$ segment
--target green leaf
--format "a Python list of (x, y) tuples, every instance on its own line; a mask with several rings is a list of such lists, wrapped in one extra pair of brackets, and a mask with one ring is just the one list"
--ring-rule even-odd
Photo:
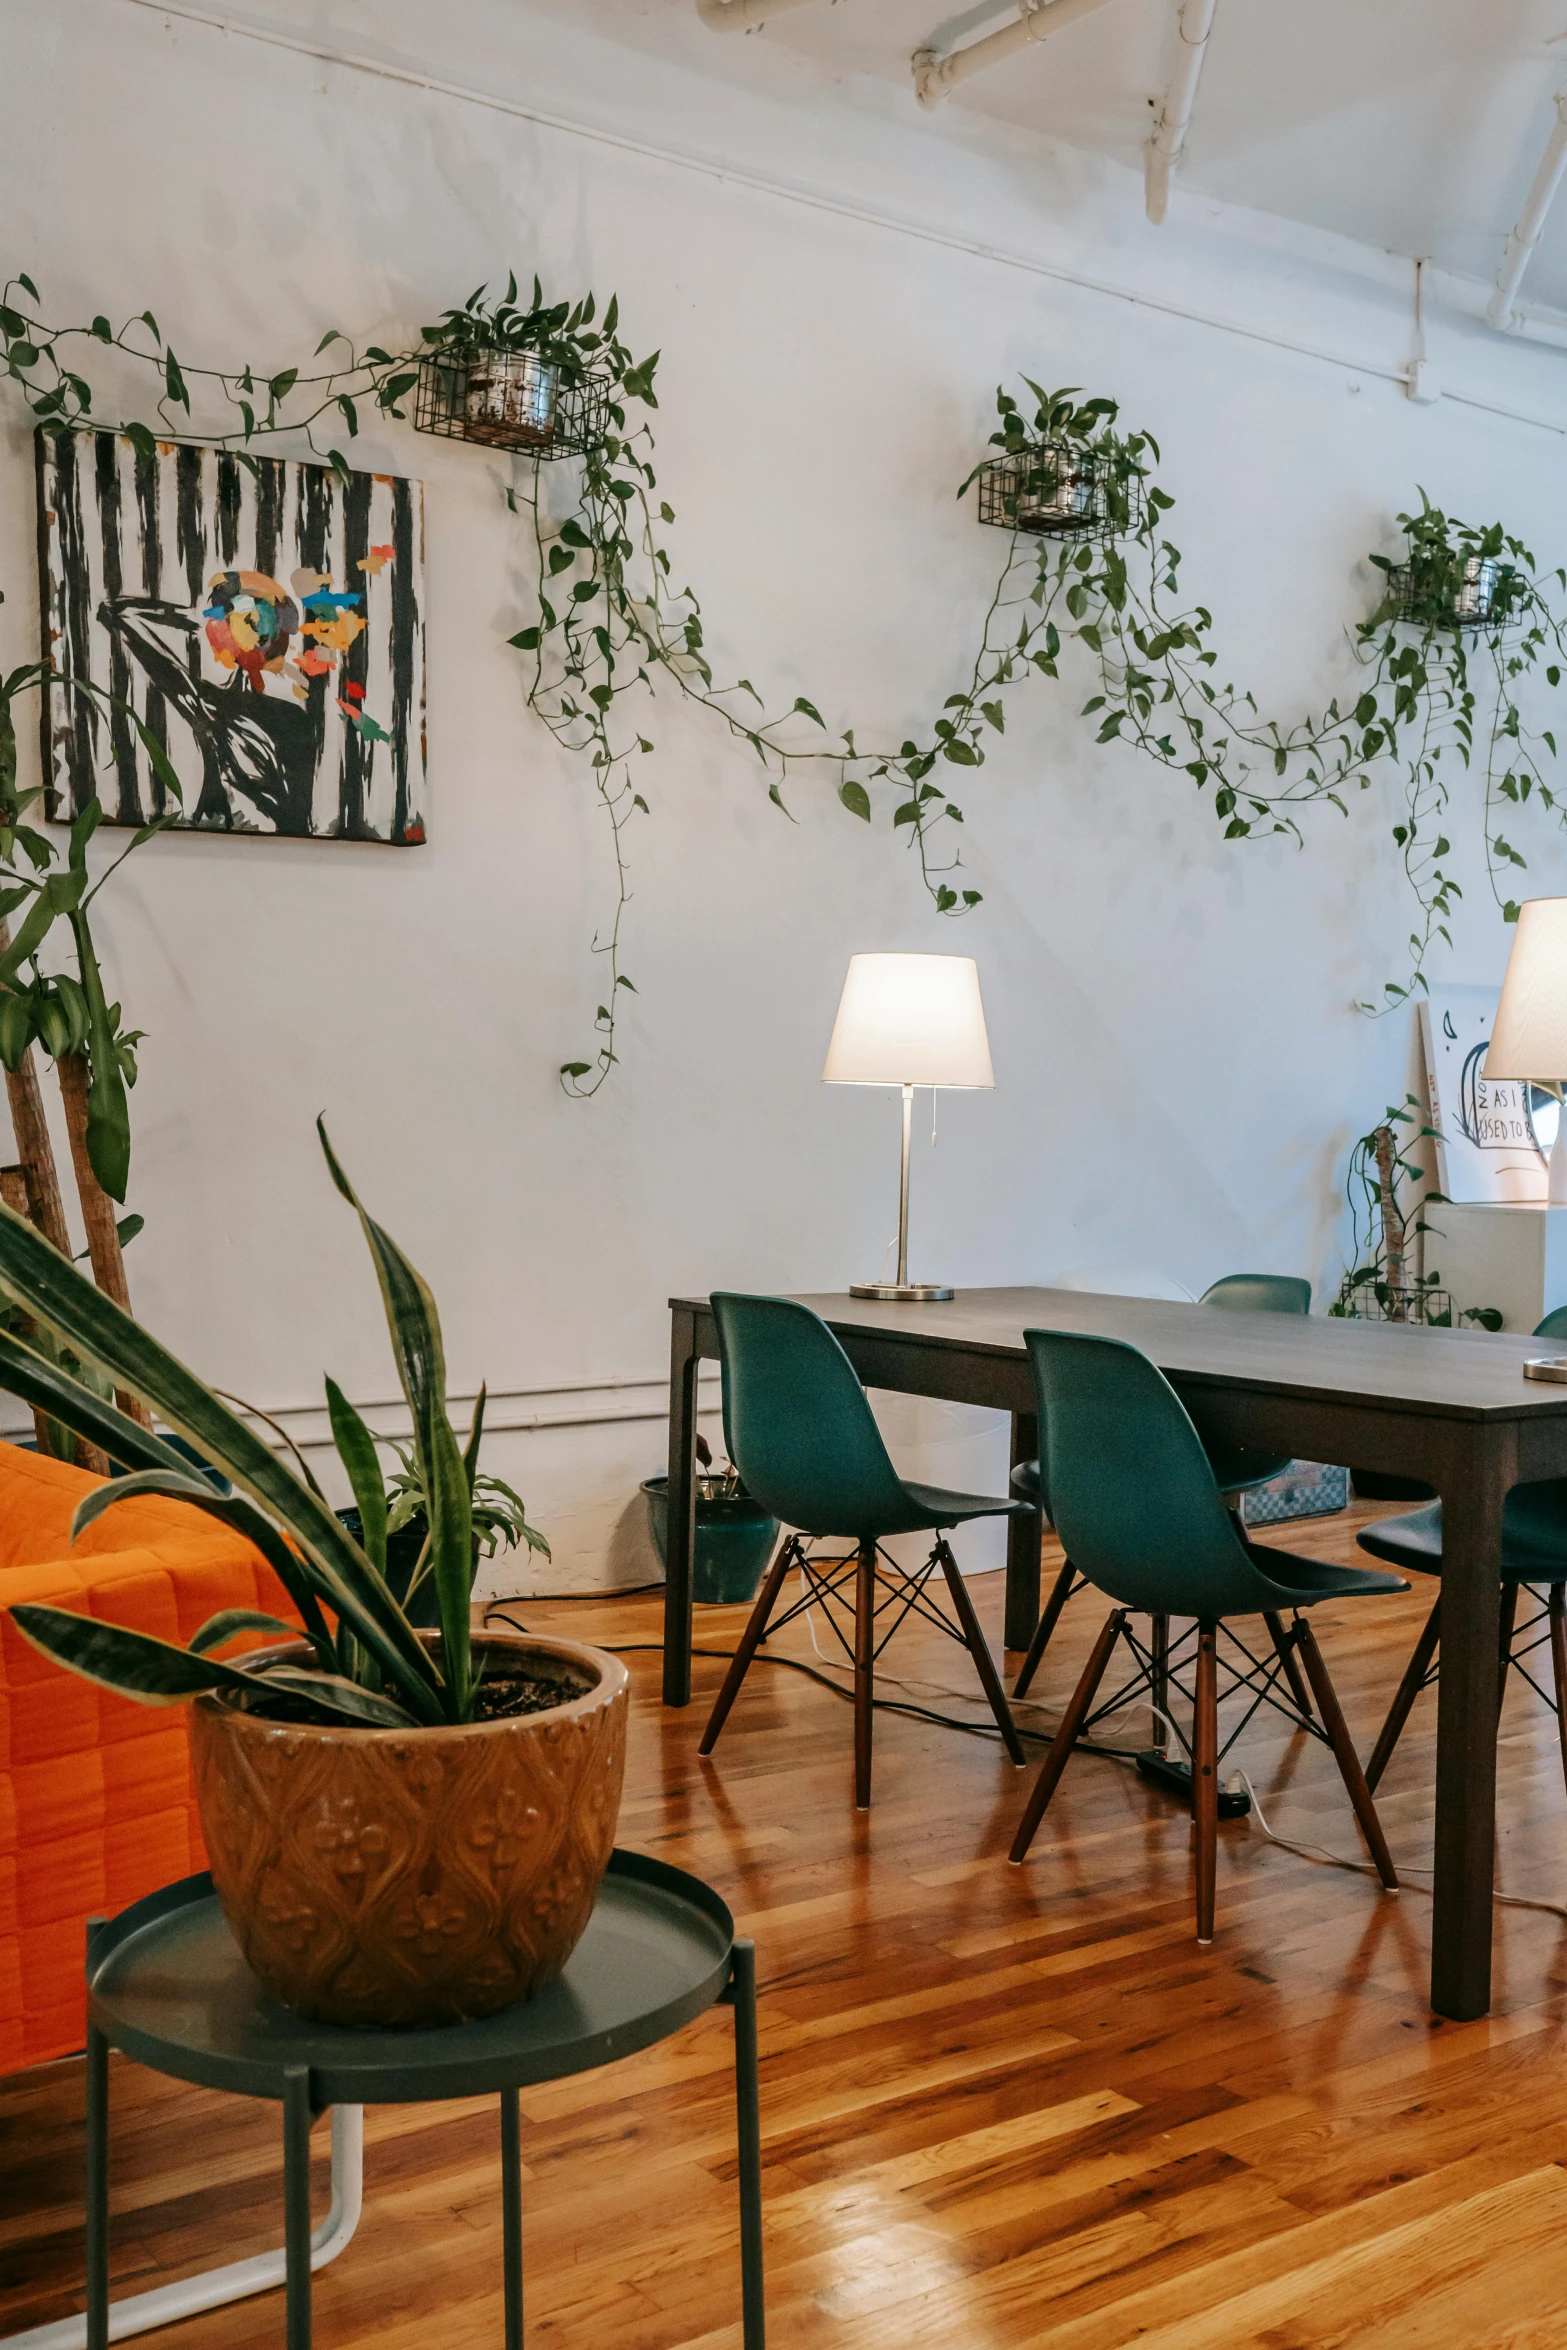
[(804, 714), (825, 730), (825, 724), (819, 712), (811, 702), (802, 696), (797, 696), (793, 705), (794, 711)]
[(508, 641), (512, 646), (525, 651), (537, 651), (542, 633), (538, 627), (530, 627), (517, 632)]
[(473, 1566), (471, 1505), (462, 1459), (447, 1413), (445, 1362), (438, 1313), (429, 1288), (389, 1235), (366, 1213), (330, 1145), (323, 1119), (318, 1118), (317, 1131), (335, 1185), (357, 1214), (376, 1269), (400, 1380), (412, 1421), (415, 1448), (430, 1528), (430, 1561), (441, 1627), (442, 1663), (459, 1720), (471, 1713), (470, 1606)]
[[(0, 1292), (126, 1389), (141, 1396), (230, 1481), (271, 1510), (306, 1555), (294, 1568), (370, 1649), (417, 1716), (430, 1722), (450, 1718), (434, 1663), (382, 1582), (329, 1507), (296, 1478), (254, 1431), (130, 1317), (64, 1260), (28, 1222), (0, 1202)], [(98, 1442), (107, 1406), (64, 1379), (52, 1410), (65, 1424)], [(146, 1434), (125, 1420), (129, 1435), (109, 1440), (110, 1456), (129, 1461), (145, 1460)], [(0, 1339), (0, 1372), (7, 1387), (28, 1396), (18, 1377), (16, 1341)], [(220, 1497), (208, 1491), (200, 1506), (221, 1516)], [(36, 1387), (41, 1366), (35, 1356), (26, 1377)], [(176, 1455), (177, 1470), (188, 1479), (189, 1464)]]
[(166, 347), (164, 355), (164, 369), (166, 392), (169, 399), (184, 406), (188, 414), (190, 410), (189, 396), (172, 347)]
[[(120, 1502), (147, 1495), (186, 1502), (241, 1535), (262, 1554), (301, 1615), (306, 1635), (325, 1664), (333, 1659), (332, 1639), (300, 1557), (281, 1537), (272, 1522), (243, 1495), (221, 1493), (172, 1448), (111, 1407), (105, 1405), (103, 1432), (95, 1440), (130, 1472), (93, 1488), (78, 1505), (72, 1520), (72, 1541)], [(68, 1425), (76, 1425), (75, 1417), (56, 1403), (44, 1406)], [(139, 1459), (157, 1464), (136, 1469), (130, 1465)], [(126, 1430), (135, 1431), (142, 1443), (127, 1439)]]
[(385, 1483), (374, 1439), (362, 1417), (330, 1377), (324, 1380), (334, 1444), (348, 1476), (361, 1522), (361, 1547), (383, 1577), (387, 1566), (387, 1505)]
[(872, 810), (869, 795), (864, 785), (853, 779), (847, 779), (840, 784), (838, 796), (842, 805), (848, 810), (868, 823), (872, 820)]
[(90, 1680), (140, 1702), (152, 1704), (178, 1703), (216, 1687), (253, 1693), (255, 1678), (230, 1666), (139, 1632), (42, 1604), (17, 1601), (10, 1609), (11, 1620), (29, 1641), (51, 1659)]
[(244, 1632), (256, 1630), (277, 1632), (295, 1643), (299, 1638), (299, 1627), (255, 1609), (234, 1608), (221, 1611), (206, 1621), (188, 1643), (188, 1652), (195, 1655), (204, 1655)]

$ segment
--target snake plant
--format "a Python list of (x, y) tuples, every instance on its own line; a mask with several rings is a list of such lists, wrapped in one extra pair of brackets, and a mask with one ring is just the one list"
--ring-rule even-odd
[(143, 1703), (173, 1703), (212, 1690), (243, 1694), (249, 1711), (318, 1715), (382, 1728), (461, 1723), (473, 1718), (477, 1685), (470, 1650), (470, 1585), (473, 1557), (472, 1496), (484, 1399), (481, 1394), (465, 1450), (447, 1417), (445, 1362), (437, 1309), (427, 1285), (387, 1233), (363, 1209), (318, 1120), (320, 1138), (336, 1188), (358, 1214), (377, 1272), (400, 1380), (412, 1419), (413, 1452), (428, 1510), (428, 1571), (437, 1602), (438, 1638), (422, 1641), (386, 1580), (388, 1503), (374, 1439), (359, 1413), (330, 1378), (325, 1388), (333, 1436), (360, 1512), (361, 1539), (353, 1539), (304, 1465), (298, 1475), (207, 1386), (53, 1249), (25, 1219), (0, 1205), (0, 1294), (78, 1357), (145, 1401), (164, 1424), (198, 1450), (236, 1489), (220, 1495), (168, 1441), (144, 1429), (33, 1345), (0, 1331), (0, 1386), (101, 1446), (127, 1473), (91, 1490), (74, 1512), (73, 1538), (122, 1500), (148, 1493), (187, 1502), (244, 1535), (266, 1557), (298, 1613), (311, 1656), (236, 1667), (214, 1653), (239, 1635), (260, 1631), (299, 1636), (299, 1627), (257, 1610), (225, 1609), (203, 1625), (186, 1647), (43, 1604), (17, 1603), (9, 1611), (19, 1630), (53, 1661)]

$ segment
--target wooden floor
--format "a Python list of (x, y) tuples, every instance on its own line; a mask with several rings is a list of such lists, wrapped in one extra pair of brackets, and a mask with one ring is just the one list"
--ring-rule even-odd
[[(1560, 2350), (1567, 2340), (1567, 1924), (1558, 1908), (1499, 1908), (1496, 2012), (1466, 2027), (1432, 2020), (1426, 2002), (1433, 1696), (1424, 1697), (1383, 1788), (1383, 1818), (1408, 1883), (1404, 1895), (1268, 1842), (1253, 1817), (1221, 1828), (1218, 1939), (1203, 1953), (1193, 1943), (1188, 1819), (1119, 1761), (1075, 1756), (1026, 1868), (1004, 1861), (1025, 1783), (992, 1741), (880, 1712), (874, 1810), (852, 1813), (850, 1709), (797, 1673), (759, 1663), (711, 1764), (695, 1748), (721, 1664), (701, 1662), (691, 1709), (660, 1710), (657, 1654), (641, 1654), (622, 1842), (698, 1870), (720, 1888), (759, 1947), (769, 2336), (775, 2350), (991, 2350), (1038, 2343), (1052, 2350)], [(739, 2350), (730, 2017), (716, 2010), (672, 2043), (592, 2076), (523, 2095), (528, 2336), (571, 2350)], [(386, 2109), (367, 2115), (366, 2211), (357, 2239), (317, 2283), (317, 2341), (328, 2350), (487, 2350), (501, 2341), (497, 2126), (493, 2104)], [(116, 2062), (114, 2275), (121, 2291), (277, 2241), (280, 2223), (277, 2110), (191, 2091)], [(0, 2083), (0, 2335), (79, 2308), (80, 2064), (66, 2063)], [(1499, 1887), (1549, 1906), (1567, 1900), (1567, 1807), (1552, 1717), (1515, 1679), (1502, 1726)], [(1257, 1720), (1240, 1748), (1274, 1830), (1354, 1858), (1356, 1831), (1324, 1748)], [(1363, 1754), (1423, 1616), (1425, 1589), (1412, 1597), (1319, 1609), (1318, 1631)], [(527, 1623), (622, 1642), (658, 1640), (656, 1601), (528, 1606)], [(197, 2350), (283, 2342), (280, 2294), (145, 2339)], [(900, 1676), (968, 1689), (968, 1661), (934, 1632), (910, 1628), (886, 1660)], [(1036, 1695), (1057, 1707), (1101, 1613), (1092, 1593), (1073, 1603)], [(1294, 1541), (1347, 1556), (1351, 1520), (1337, 1519)], [(701, 1645), (731, 1646), (739, 1616), (701, 1611)], [(987, 1627), (999, 1626), (1000, 1577), (973, 1585)]]

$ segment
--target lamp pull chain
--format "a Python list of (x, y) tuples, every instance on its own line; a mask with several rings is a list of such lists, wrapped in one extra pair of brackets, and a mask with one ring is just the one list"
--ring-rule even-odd
[(937, 1099), (939, 1088), (932, 1086), (932, 1122), (930, 1140), (930, 1145), (934, 1149), (938, 1142), (937, 1121)]

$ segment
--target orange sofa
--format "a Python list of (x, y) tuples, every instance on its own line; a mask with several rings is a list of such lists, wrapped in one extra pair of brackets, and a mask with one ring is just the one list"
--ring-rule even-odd
[(253, 1547), (212, 1518), (183, 1504), (144, 1497), (120, 1504), (71, 1545), (68, 1530), (74, 1505), (99, 1480), (76, 1468), (0, 1441), (0, 2074), (76, 2050), (84, 2044), (84, 1924), (205, 1865), (189, 1770), (184, 1706), (147, 1706), (123, 1699), (52, 1664), (23, 1638), (9, 1618), (9, 1605), (26, 1600), (60, 1605), (173, 1640), (186, 1640), (218, 1609), (246, 1605), (297, 1620), (276, 1577)]

